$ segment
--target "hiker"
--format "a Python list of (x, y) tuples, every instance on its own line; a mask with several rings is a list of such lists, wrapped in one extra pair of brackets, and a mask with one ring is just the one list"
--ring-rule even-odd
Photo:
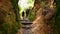
[(22, 17), (24, 20), (24, 12), (22, 12)]

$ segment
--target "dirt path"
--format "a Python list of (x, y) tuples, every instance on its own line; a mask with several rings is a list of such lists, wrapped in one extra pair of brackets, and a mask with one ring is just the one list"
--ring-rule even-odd
[(31, 27), (32, 29), (31, 25), (32, 23), (26, 18), (20, 20), (22, 24), (22, 27), (17, 34), (31, 34)]

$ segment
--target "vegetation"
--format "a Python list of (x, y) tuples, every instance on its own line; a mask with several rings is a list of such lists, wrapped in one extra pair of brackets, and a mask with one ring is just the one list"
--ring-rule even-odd
[(33, 21), (37, 18), (36, 17), (33, 13), (33, 10), (31, 8), (27, 18), (31, 21)]
[[(21, 28), (20, 18), (18, 5), (18, 0), (5, 0), (3, 1), (1, 0), (0, 6), (2, 4), (3, 7), (0, 7), (0, 16), (1, 14), (0, 19), (0, 34), (15, 34), (19, 31), (17, 30)], [(2, 8), (3, 8), (3, 9), (2, 10)], [(11, 10), (10, 11), (10, 9), (11, 9)]]
[(56, 4), (57, 8), (56, 6), (57, 10), (56, 8), (56, 13), (54, 17), (55, 17), (55, 21), (54, 28), (54, 34), (60, 34), (60, 0), (56, 0), (57, 2), (57, 6)]
[(12, 5), (14, 10), (15, 10), (16, 17), (16, 21), (18, 21), (20, 18), (19, 10), (20, 10), (18, 5), (18, 1), (20, 0), (11, 0)]

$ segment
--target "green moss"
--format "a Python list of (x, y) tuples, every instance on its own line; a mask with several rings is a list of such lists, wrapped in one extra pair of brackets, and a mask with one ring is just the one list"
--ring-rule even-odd
[(19, 31), (17, 30), (20, 29), (21, 25), (20, 23), (11, 23), (13, 24), (9, 23), (5, 23), (1, 25), (0, 26), (0, 34), (15, 34)]
[(15, 11), (14, 10), (16, 17), (16, 21), (19, 21), (20, 20), (20, 16), (19, 11), (20, 10), (18, 5), (18, 1), (20, 0), (11, 0), (11, 1), (13, 8)]
[(28, 18), (30, 21), (34, 21), (36, 18), (35, 14), (34, 16), (32, 9), (29, 14)]

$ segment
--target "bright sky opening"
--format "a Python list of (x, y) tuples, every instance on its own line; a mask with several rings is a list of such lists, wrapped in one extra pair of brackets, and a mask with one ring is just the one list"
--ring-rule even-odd
[(19, 0), (18, 4), (21, 9), (20, 12), (33, 7), (34, 5), (34, 0)]

